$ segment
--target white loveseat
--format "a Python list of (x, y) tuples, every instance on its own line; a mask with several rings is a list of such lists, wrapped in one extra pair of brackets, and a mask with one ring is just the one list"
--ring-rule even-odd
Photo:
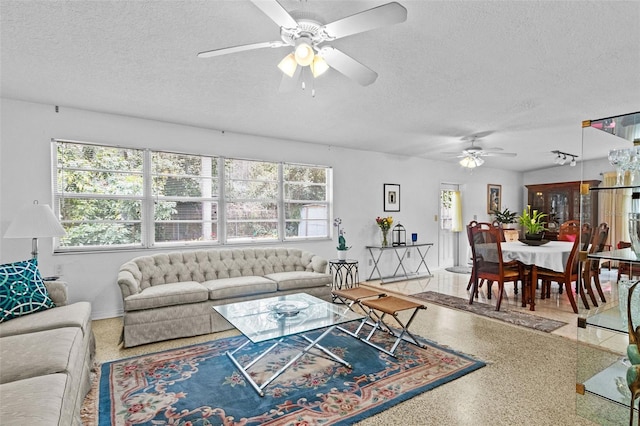
[(162, 340), (206, 334), (233, 328), (226, 320), (213, 310), (212, 306), (241, 301), (302, 292), (331, 301), (331, 276), (326, 273), (328, 261), (305, 250), (282, 248), (240, 248), (236, 249), (215, 249), (155, 254), (136, 258), (122, 265), (118, 275), (118, 282), (123, 298), (124, 318), (123, 340), (125, 348)]

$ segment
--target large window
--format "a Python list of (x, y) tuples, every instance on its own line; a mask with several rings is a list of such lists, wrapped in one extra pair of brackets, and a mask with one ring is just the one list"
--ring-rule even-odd
[(56, 184), (54, 190), (55, 208), (67, 232), (66, 236), (57, 241), (56, 250), (65, 250), (143, 247), (166, 245), (203, 244), (281, 241), (306, 238), (329, 238), (330, 194), (330, 167), (299, 165), (113, 147), (66, 141), (54, 140), (54, 160)]

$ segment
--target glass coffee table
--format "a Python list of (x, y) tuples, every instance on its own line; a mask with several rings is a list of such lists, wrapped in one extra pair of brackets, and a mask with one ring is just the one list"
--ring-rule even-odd
[[(279, 376), (288, 368), (313, 348), (319, 349), (332, 359), (350, 369), (350, 364), (319, 343), (336, 327), (347, 322), (362, 320), (364, 316), (342, 306), (335, 305), (307, 294), (300, 293), (216, 306), (212, 307), (245, 336), (248, 340), (239, 347), (226, 353), (229, 358), (260, 396), (264, 396), (263, 389)], [(300, 349), (285, 365), (261, 384), (255, 382), (248, 371), (253, 365), (279, 345), (281, 344)], [(271, 340), (275, 341), (243, 367), (234, 354), (250, 343), (255, 344)], [(304, 345), (292, 345), (284, 340), (290, 336), (295, 336), (295, 340)], [(309, 337), (306, 333), (323, 329), (318, 336)]]

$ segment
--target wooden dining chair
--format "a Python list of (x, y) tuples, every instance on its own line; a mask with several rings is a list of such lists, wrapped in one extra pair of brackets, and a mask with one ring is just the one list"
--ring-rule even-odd
[(558, 241), (573, 241), (577, 238), (580, 233), (580, 222), (577, 220), (569, 220), (564, 222), (560, 225), (558, 233), (558, 238), (557, 236)]
[[(589, 295), (592, 302), (595, 307), (599, 307), (591, 285), (592, 280), (602, 303), (606, 303), (606, 299), (600, 283), (600, 259), (586, 259), (583, 277), (583, 282), (584, 288)], [(609, 233), (609, 226), (607, 223), (603, 222), (594, 230), (590, 248), (589, 249), (589, 254), (598, 253), (604, 251)]]
[[(492, 223), (484, 222), (471, 221), (469, 225), (467, 225), (467, 234), (470, 245), (472, 249), (472, 257), (474, 257), (473, 250), (473, 243), (472, 239), (471, 226), (479, 225), (485, 227), (490, 227), (492, 226), (498, 228), (500, 231), (501, 237), (501, 241), (504, 242), (506, 241), (504, 230), (500, 222), (494, 220)], [(473, 284), (474, 275), (473, 274), (473, 258), (472, 261), (472, 273), (467, 286), (467, 291), (469, 291)], [(478, 288), (481, 288), (486, 281), (484, 279), (479, 281)], [(518, 288), (516, 284), (514, 287), (514, 294), (518, 295)], [(489, 290), (487, 297), (491, 300), (491, 293)], [(514, 266), (516, 262), (513, 262), (507, 265), (510, 266)], [(478, 297), (478, 293), (476, 291), (475, 295), (476, 299)]]
[[(558, 282), (559, 290), (559, 294), (562, 287), (566, 288), (566, 293), (574, 313), (578, 314), (578, 309), (571, 284), (573, 283), (580, 284), (581, 276), (581, 266), (582, 262), (579, 259), (579, 253), (586, 243), (588, 245), (591, 240), (593, 230), (590, 224), (583, 224), (581, 228), (582, 232), (580, 233), (579, 238), (575, 238), (574, 242), (563, 272), (559, 272), (544, 268), (537, 268), (537, 278), (542, 281), (541, 294), (541, 298), (549, 297), (551, 282)], [(580, 295), (585, 307), (589, 310), (589, 305), (585, 293), (578, 288), (577, 291)]]
[[(624, 262), (618, 261), (617, 277), (617, 281), (619, 281), (622, 275), (627, 275), (630, 279), (634, 276), (640, 276), (640, 265), (634, 264), (628, 262)], [(619, 241), (617, 244), (617, 249), (631, 248), (631, 242)]]
[(504, 286), (506, 282), (513, 282), (516, 287), (519, 281), (524, 282), (525, 271), (523, 265), (519, 264), (515, 265), (509, 265), (504, 262), (502, 255), (501, 243), (504, 236), (499, 227), (489, 224), (472, 221), (468, 226), (469, 239), (472, 247), (472, 259), (473, 263), (472, 274), (472, 287), (469, 302), (471, 305), (477, 294), (479, 285), (479, 280), (486, 280), (488, 285), (487, 290), (489, 299), (491, 292), (491, 287), (494, 282), (498, 284), (498, 299), (496, 303), (496, 311), (500, 310), (501, 303), (504, 295)]

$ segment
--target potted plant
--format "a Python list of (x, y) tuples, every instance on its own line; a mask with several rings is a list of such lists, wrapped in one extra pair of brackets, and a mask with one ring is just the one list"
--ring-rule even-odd
[(338, 246), (336, 247), (338, 256), (338, 260), (346, 260), (347, 256), (347, 251), (351, 248), (346, 246), (346, 240), (344, 236), (345, 232), (340, 226), (342, 222), (341, 218), (334, 218), (334, 226), (338, 228)]
[(529, 204), (527, 207), (519, 217), (518, 220), (525, 233), (525, 238), (528, 240), (540, 240), (544, 237), (545, 226), (546, 222), (542, 221), (547, 215), (536, 210), (531, 211), (531, 207)]
[(495, 210), (491, 213), (493, 213), (495, 220), (502, 224), (504, 228), (510, 228), (512, 224), (516, 223), (517, 213), (510, 211), (507, 207), (502, 211)]

